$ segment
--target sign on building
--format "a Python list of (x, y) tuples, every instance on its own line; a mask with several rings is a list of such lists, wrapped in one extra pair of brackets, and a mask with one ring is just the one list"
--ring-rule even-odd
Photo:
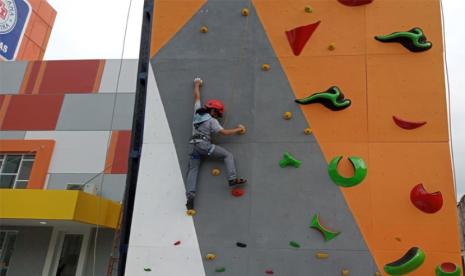
[(27, 0), (0, 0), (0, 59), (9, 60), (13, 60), (15, 59), (21, 44), (22, 39), (27, 26), (28, 21), (31, 14), (31, 6)]

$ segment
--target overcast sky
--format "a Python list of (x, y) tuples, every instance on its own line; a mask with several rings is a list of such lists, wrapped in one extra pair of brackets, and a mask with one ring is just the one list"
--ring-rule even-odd
[[(121, 58), (123, 40), (127, 14), (130, 0), (83, 0), (77, 1), (55, 0), (47, 0), (57, 11), (57, 16), (45, 56), (47, 60), (68, 59), (116, 59)], [(443, 0), (445, 19), (447, 55), (450, 85), (452, 133), (458, 198), (465, 193), (465, 110), (463, 106), (465, 102), (465, 34), (463, 30), (465, 23), (465, 0)], [(131, 9), (124, 54), (123, 58), (137, 58), (139, 43), (143, 0), (133, 0)]]

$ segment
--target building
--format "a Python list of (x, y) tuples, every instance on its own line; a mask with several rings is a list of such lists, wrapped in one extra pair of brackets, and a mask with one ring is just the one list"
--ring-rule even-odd
[(114, 230), (118, 224), (125, 183), (137, 68), (137, 60), (83, 60), (71, 61), (0, 62), (0, 114), (0, 159), (1, 169), (0, 184), (0, 231), (2, 244), (1, 267), (3, 275), (91, 275), (94, 268), (97, 275), (106, 275), (114, 238)]
[[(137, 76), (137, 60), (17, 61), (0, 63), (0, 184), (1, 267), (7, 276), (38, 275), (107, 275), (113, 259), (127, 170), (128, 150), (136, 83), (148, 81), (144, 136), (125, 275), (210, 276), (220, 272), (232, 276), (272, 274), (283, 275), (377, 275), (384, 270), (394, 269), (399, 274), (433, 276), (437, 268), (447, 271), (461, 268), (461, 251), (451, 166), (445, 94), (441, 18), (439, 1), (365, 1), (358, 7), (347, 5), (355, 1), (313, 1), (310, 8), (305, 1), (286, 0), (272, 1), (218, 1), (185, 0), (181, 1), (155, 1), (149, 76)], [(197, 76), (203, 77), (202, 99), (220, 99), (226, 104), (225, 127), (234, 127), (240, 122), (248, 128), (244, 136), (215, 137), (215, 143), (234, 153), (240, 176), (249, 179), (239, 198), (229, 189), (222, 162), (205, 159), (199, 172), (195, 217), (185, 215), (185, 179), (190, 160), (193, 104), (192, 79)], [(372, 37), (395, 32), (407, 32), (411, 26), (419, 26), (433, 46), (421, 52), (409, 52), (410, 43), (382, 43)], [(299, 105), (294, 101), (325, 90), (334, 103)], [(411, 200), (409, 195), (422, 182), (427, 190), (442, 193), (419, 198), (420, 204)], [(302, 162), (299, 167), (280, 167), (279, 163), (286, 151)], [(410, 259), (407, 265), (388, 264), (405, 256)], [(304, 46), (293, 38), (304, 28)], [(434, 196), (434, 211), (421, 209), (430, 203)], [(345, 95), (334, 99), (335, 85)], [(345, 185), (355, 173), (358, 179), (355, 184)], [(348, 99), (350, 104), (340, 108), (336, 105)], [(208, 253), (217, 255), (213, 261), (206, 258)], [(414, 130), (417, 121), (427, 122)], [(221, 173), (214, 176), (211, 171), (218, 168)]]

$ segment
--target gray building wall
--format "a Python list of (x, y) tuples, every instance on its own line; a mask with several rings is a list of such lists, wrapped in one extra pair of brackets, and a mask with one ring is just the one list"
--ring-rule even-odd
[[(108, 266), (110, 258), (112, 248), (112, 244), (114, 235), (114, 230), (110, 229), (98, 229), (98, 232), (94, 229), (90, 239), (85, 267), (83, 275), (107, 275)], [(117, 262), (115, 262), (113, 268), (113, 275), (117, 275)], [(94, 246), (95, 238), (96, 233), (97, 235), (97, 247)], [(94, 262), (94, 254), (95, 256), (95, 265)], [(93, 273), (95, 268), (95, 274)]]
[(10, 264), (7, 275), (10, 276), (32, 276), (41, 275), (44, 265), (52, 232), (53, 227), (31, 227), (9, 226), (0, 226), (0, 230), (14, 230), (18, 231), (13, 254), (10, 260)]

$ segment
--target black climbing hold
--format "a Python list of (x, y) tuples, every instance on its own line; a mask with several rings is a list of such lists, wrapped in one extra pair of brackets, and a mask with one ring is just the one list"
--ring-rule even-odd
[(247, 247), (247, 244), (239, 242), (238, 242), (235, 244), (239, 247), (243, 248)]

